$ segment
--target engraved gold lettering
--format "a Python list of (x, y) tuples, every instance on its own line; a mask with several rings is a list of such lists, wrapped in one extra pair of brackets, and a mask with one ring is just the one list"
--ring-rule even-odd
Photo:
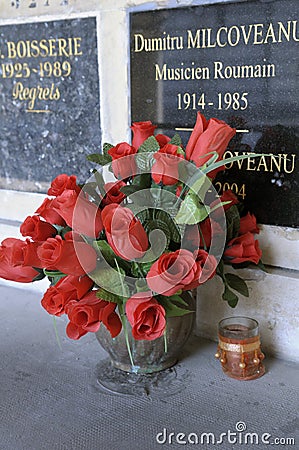
[(23, 101), (28, 101), (28, 109), (33, 110), (35, 106), (36, 99), (43, 100), (52, 100), (56, 101), (60, 99), (60, 92), (58, 87), (55, 87), (54, 83), (52, 83), (50, 88), (48, 87), (43, 87), (39, 85), (32, 87), (25, 87), (21, 82), (17, 82), (14, 86), (12, 91), (12, 95), (13, 99)]
[(40, 41), (35, 39), (31, 41), (29, 40), (26, 41), (20, 40), (16, 42), (12, 41), (8, 41), (6, 44), (7, 48), (7, 57), (10, 59), (14, 59), (18, 58), (20, 59), (34, 57), (61, 57), (80, 56), (83, 54), (81, 48), (81, 37), (73, 37), (68, 39), (60, 38), (41, 39)]
[(170, 80), (168, 81), (174, 80), (178, 81), (179, 80), (189, 80), (210, 79), (210, 72), (208, 67), (196, 67), (194, 62), (192, 62), (190, 67), (185, 67), (183, 62), (181, 63), (181, 67), (177, 67), (173, 68), (169, 67), (166, 63), (161, 67), (157, 64), (155, 64), (155, 81), (164, 80), (162, 81)]
[(183, 36), (171, 36), (165, 32), (163, 32), (163, 37), (150, 38), (146, 38), (141, 34), (138, 33), (134, 35), (134, 52), (139, 52), (143, 51), (147, 52), (173, 50), (179, 50), (183, 49)]
[[(294, 154), (290, 155), (292, 159), (291, 160), (289, 159), (287, 154), (285, 154), (283, 155), (284, 161), (284, 172), (286, 173), (290, 173), (294, 172), (295, 168), (295, 164), (296, 154)], [(287, 168), (289, 160), (291, 163), (291, 167), (288, 167)]]
[(251, 78), (268, 78), (276, 76), (276, 68), (275, 64), (268, 64), (246, 65), (242, 65), (226, 66), (220, 61), (214, 61), (214, 79), (226, 79)]

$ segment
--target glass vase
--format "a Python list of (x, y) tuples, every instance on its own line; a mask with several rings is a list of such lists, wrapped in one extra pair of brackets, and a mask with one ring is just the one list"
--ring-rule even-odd
[[(187, 303), (191, 313), (180, 316), (167, 318), (166, 333), (158, 339), (152, 340), (136, 340), (132, 337), (130, 325), (127, 321), (127, 334), (123, 327), (121, 333), (113, 339), (108, 330), (102, 325), (96, 335), (96, 337), (101, 346), (105, 349), (109, 356), (113, 367), (125, 372), (139, 374), (149, 374), (162, 371), (174, 365), (178, 360), (185, 344), (193, 330), (195, 315), (195, 299), (191, 292), (184, 292), (182, 296)], [(128, 346), (129, 346), (131, 354), (129, 353)]]

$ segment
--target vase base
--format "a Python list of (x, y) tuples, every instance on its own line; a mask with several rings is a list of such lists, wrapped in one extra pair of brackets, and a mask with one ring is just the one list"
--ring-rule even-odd
[(186, 382), (189, 377), (187, 373), (179, 366), (171, 367), (151, 373), (135, 373), (122, 370), (113, 366), (110, 359), (107, 359), (100, 362), (96, 368), (96, 376), (98, 385), (107, 392), (118, 394), (161, 398), (170, 396), (182, 391), (186, 386)]

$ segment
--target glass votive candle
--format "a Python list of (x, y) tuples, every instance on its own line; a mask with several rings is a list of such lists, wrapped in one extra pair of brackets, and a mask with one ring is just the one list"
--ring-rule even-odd
[(250, 380), (255, 379), (261, 376), (266, 372), (263, 363), (264, 355), (261, 351), (258, 324), (256, 320), (246, 317), (236, 316), (223, 319), (219, 322), (218, 329), (218, 348), (215, 357), (219, 359), (224, 373), (233, 378), (241, 380)]

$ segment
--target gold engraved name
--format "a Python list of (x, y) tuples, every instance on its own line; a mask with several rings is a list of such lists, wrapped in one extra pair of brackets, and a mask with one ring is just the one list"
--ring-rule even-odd
[(36, 40), (20, 40), (16, 42), (12, 41), (8, 41), (6, 44), (7, 48), (7, 58), (12, 59), (20, 58), (18, 59), (41, 57), (43, 58), (48, 57), (60, 57), (81, 56), (82, 52), (80, 48), (81, 44), (81, 37), (72, 37), (68, 38), (55, 38)]

